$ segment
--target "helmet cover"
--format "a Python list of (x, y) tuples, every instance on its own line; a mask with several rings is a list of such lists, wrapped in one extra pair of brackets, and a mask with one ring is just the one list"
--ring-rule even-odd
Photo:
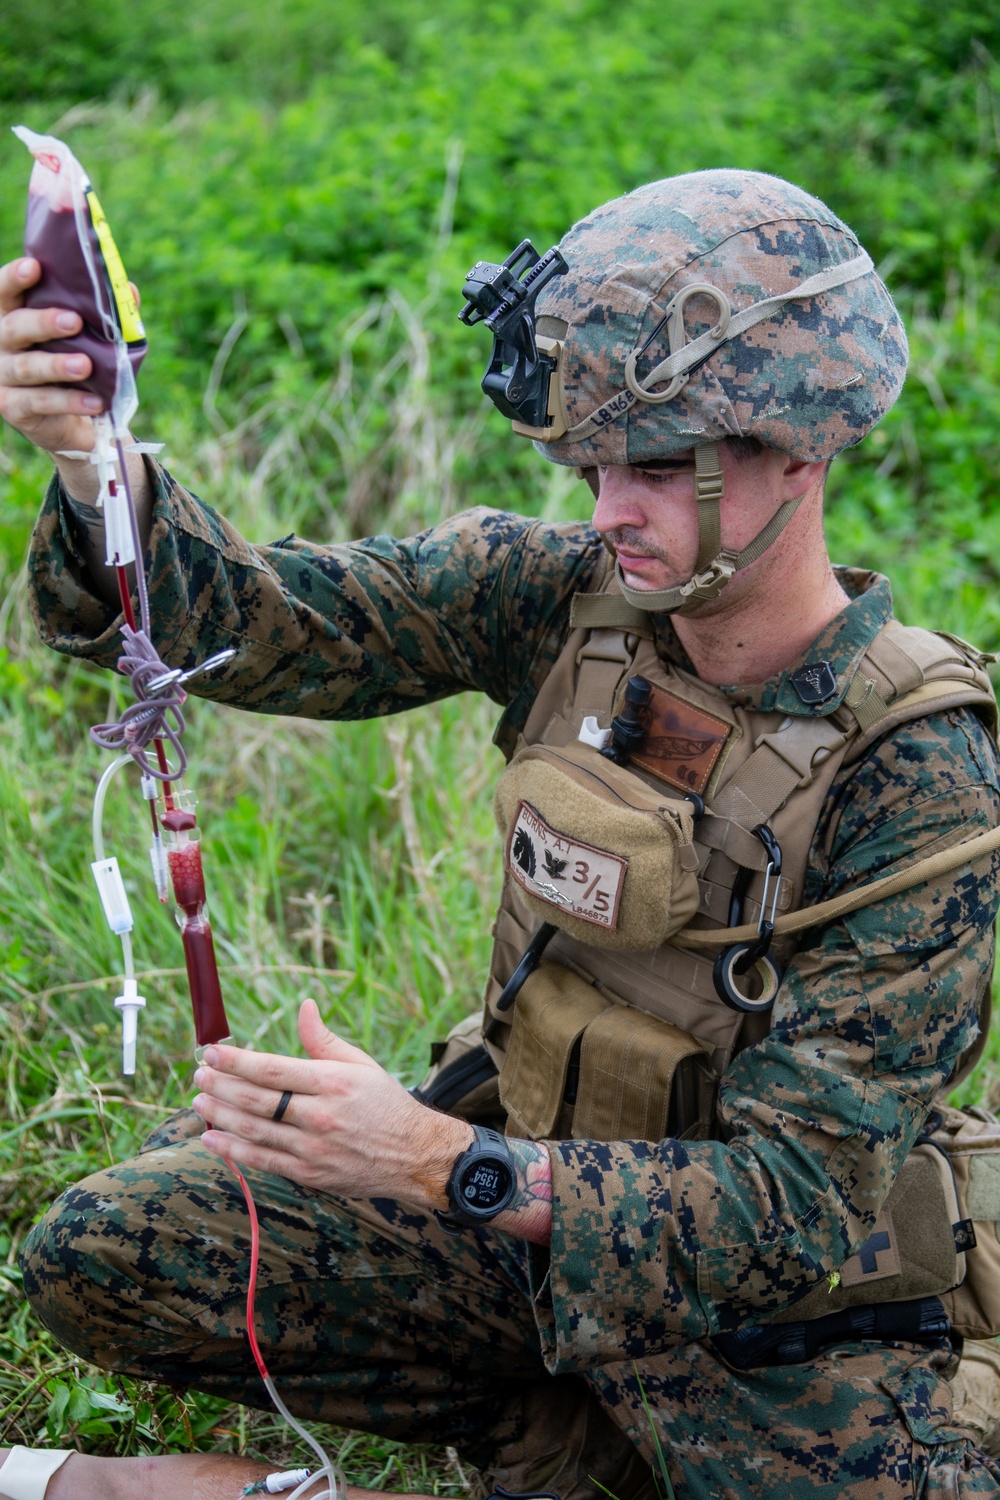
[[(668, 353), (667, 305), (686, 287), (705, 283), (727, 299), (734, 315), (864, 254), (856, 237), (822, 202), (782, 179), (757, 172), (723, 169), (691, 173), (651, 183), (596, 209), (569, 231), (559, 245), (570, 269), (546, 285), (536, 304), (538, 333), (564, 340), (560, 373), (569, 431), (554, 441), (535, 443), (546, 459), (572, 466), (641, 463), (735, 436), (748, 436), (804, 462), (823, 461), (859, 442), (893, 405), (903, 384), (908, 352), (903, 323), (884, 284), (872, 269), (828, 290), (784, 302), (735, 337), (724, 335), (669, 401), (636, 400), (627, 388), (626, 361), (641, 387)], [(694, 291), (683, 306), (683, 338), (688, 343), (720, 324), (720, 298)], [(650, 394), (660, 394), (670, 385), (666, 380), (651, 380)]]

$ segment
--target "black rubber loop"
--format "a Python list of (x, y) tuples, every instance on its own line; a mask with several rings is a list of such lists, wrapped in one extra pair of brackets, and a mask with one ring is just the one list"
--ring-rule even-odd
[(703, 797), (697, 792), (690, 791), (684, 794), (684, 800), (688, 800), (691, 804), (693, 809), (694, 821), (699, 822), (705, 813), (705, 803)]
[(738, 971), (736, 965), (754, 948), (755, 944), (736, 944), (717, 955), (713, 969), (713, 979), (716, 991), (722, 1001), (733, 1010), (751, 1014), (765, 1013), (772, 1008), (783, 975), (769, 955), (763, 954), (753, 960), (752, 965), (759, 977), (763, 986), (760, 996), (752, 998), (743, 994), (736, 983)]

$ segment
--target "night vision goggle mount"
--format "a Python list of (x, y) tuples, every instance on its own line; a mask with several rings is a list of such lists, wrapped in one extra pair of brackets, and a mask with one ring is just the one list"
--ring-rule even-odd
[(568, 265), (557, 247), (540, 257), (529, 240), (524, 240), (501, 265), (479, 260), (468, 274), (462, 292), (468, 300), (458, 317), (470, 327), (484, 321), (494, 336), (493, 351), (481, 386), (503, 415), (513, 422), (516, 433), (552, 442), (567, 428), (558, 373), (562, 343), (536, 333), (535, 301), (540, 291), (556, 276), (566, 273)]

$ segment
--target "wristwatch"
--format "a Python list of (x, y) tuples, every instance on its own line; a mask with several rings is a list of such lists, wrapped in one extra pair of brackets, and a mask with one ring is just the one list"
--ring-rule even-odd
[(516, 1167), (507, 1141), (499, 1132), (484, 1126), (473, 1126), (476, 1139), (456, 1159), (447, 1186), (448, 1212), (435, 1211), (435, 1216), (443, 1228), (456, 1234), (460, 1228), (488, 1223), (509, 1205), (516, 1188)]

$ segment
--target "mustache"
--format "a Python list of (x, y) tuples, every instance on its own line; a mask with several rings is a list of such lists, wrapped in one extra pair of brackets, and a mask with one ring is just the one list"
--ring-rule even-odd
[(613, 555), (619, 548), (635, 555), (654, 559), (668, 564), (669, 559), (663, 550), (652, 547), (644, 541), (642, 533), (636, 529), (626, 526), (621, 526), (602, 533), (601, 538), (606, 549)]

